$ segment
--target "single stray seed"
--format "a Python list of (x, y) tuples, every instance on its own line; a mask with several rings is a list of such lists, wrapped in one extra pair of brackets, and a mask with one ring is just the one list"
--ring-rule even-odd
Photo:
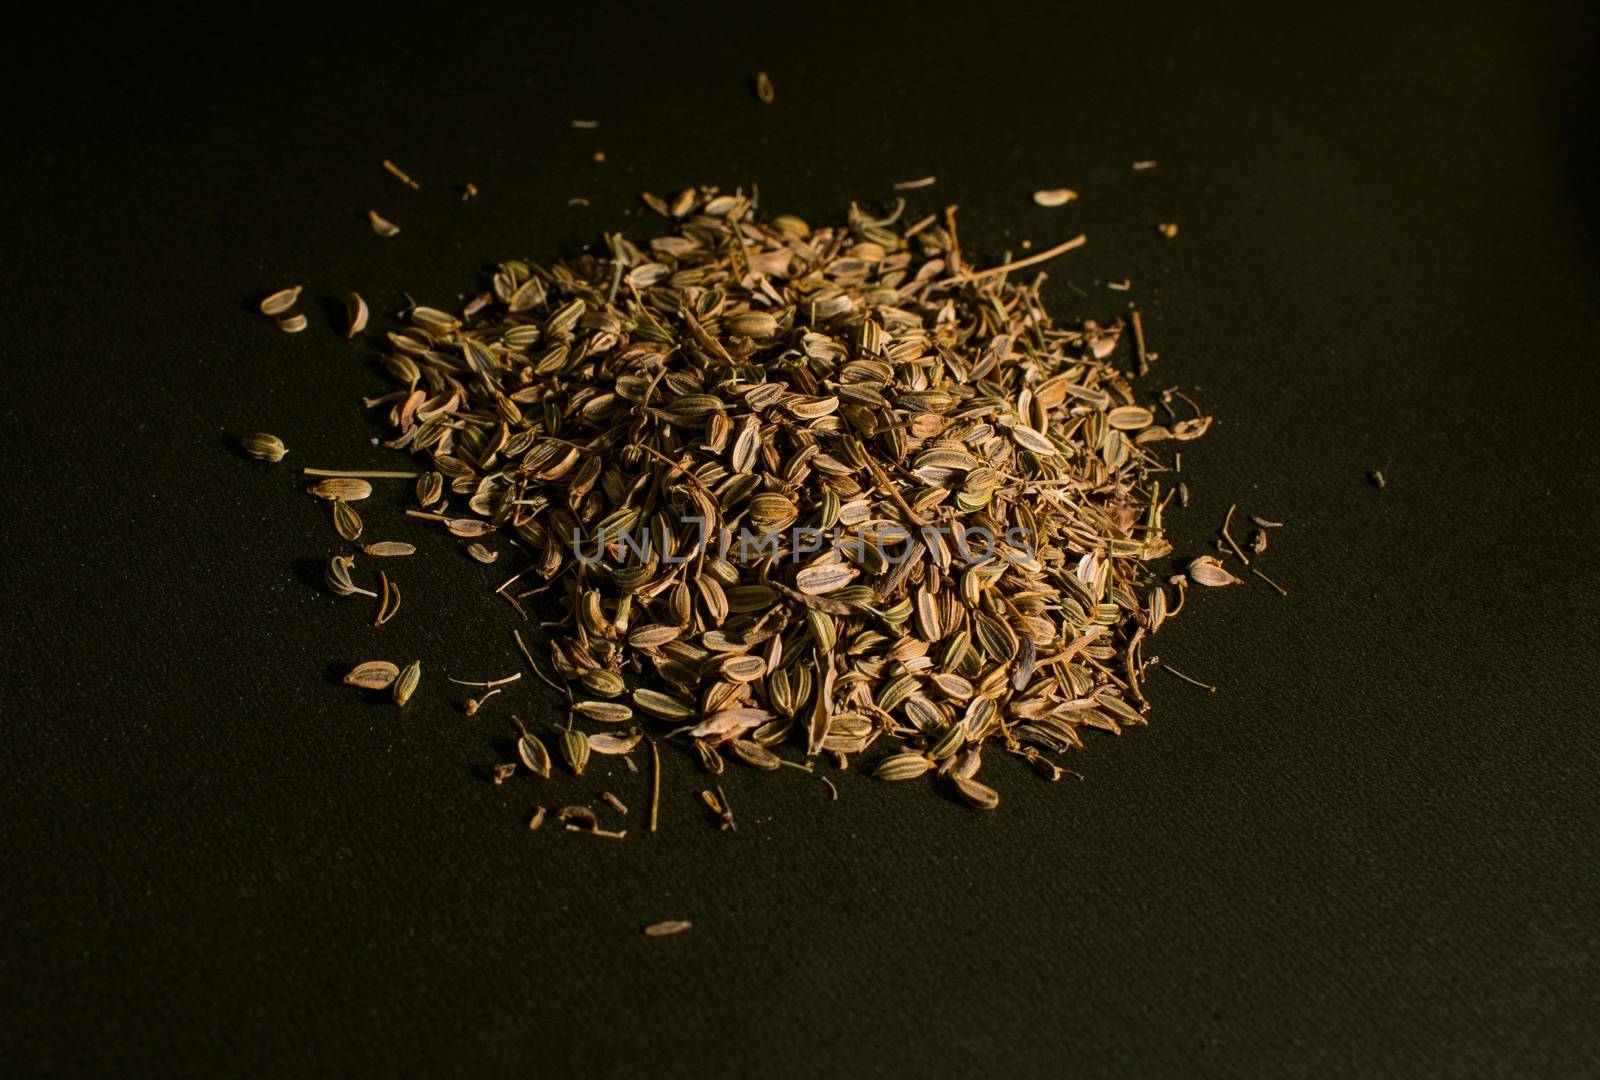
[(757, 74), (755, 83), (756, 93), (760, 101), (767, 104), (772, 103), (775, 97), (775, 90), (772, 81), (766, 72), (762, 71)]
[(276, 317), (285, 314), (295, 305), (303, 287), (298, 285), (274, 292), (262, 300), (260, 304), (260, 310), (262, 314), (271, 317)]
[(286, 455), (287, 450), (281, 439), (274, 435), (266, 433), (252, 433), (240, 437), (240, 449), (253, 458), (277, 463)]
[(285, 333), (294, 334), (303, 331), (308, 326), (308, 319), (302, 312), (278, 318), (277, 323), (278, 328)]
[(1038, 205), (1044, 207), (1058, 207), (1076, 199), (1077, 192), (1064, 188), (1038, 190), (1033, 194), (1033, 201)]
[(662, 937), (679, 933), (692, 928), (692, 923), (687, 920), (667, 920), (644, 926), (644, 934), (649, 937)]
[(401, 231), (398, 226), (380, 216), (375, 210), (369, 210), (369, 221), (374, 232), (381, 237), (393, 237)]
[(364, 331), (368, 321), (369, 313), (367, 305), (363, 298), (357, 293), (351, 291), (346, 298), (347, 329), (346, 337), (351, 340)]

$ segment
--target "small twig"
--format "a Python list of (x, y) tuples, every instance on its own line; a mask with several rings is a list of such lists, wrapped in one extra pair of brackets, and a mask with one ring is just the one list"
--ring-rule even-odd
[(448, 677), (448, 681), (458, 685), (488, 689), (516, 682), (522, 678), (521, 672), (502, 678), (489, 681), (467, 681)]
[(660, 761), (658, 745), (654, 739), (649, 739), (653, 768), (649, 830), (652, 834), (657, 831), (660, 799)]
[(1133, 329), (1137, 361), (1137, 374), (1142, 377), (1148, 373), (1149, 367), (1141, 316), (1138, 310), (1134, 309), (1131, 314), (1131, 324)]
[(1237, 508), (1235, 504), (1230, 506), (1222, 526), (1221, 535), (1228, 545), (1247, 567), (1251, 561), (1233, 539), (1229, 531), (1231, 520)]
[(1217, 693), (1217, 688), (1189, 676), (1163, 662), (1160, 666), (1175, 676), (1198, 687), (1202, 688), (1212, 693)]
[(1255, 567), (1251, 567), (1251, 572), (1266, 582), (1283, 597), (1288, 597), (1289, 593), (1286, 589), (1270, 578)]
[(626, 836), (626, 830), (613, 832), (596, 827), (590, 828), (568, 823), (565, 827), (567, 831), (584, 833), (598, 837), (615, 840), (623, 840)]
[(379, 470), (373, 471), (328, 469), (306, 467), (302, 469), (303, 475), (329, 477), (379, 479), (415, 479), (419, 474), (413, 471), (389, 471)]
[(1039, 263), (1086, 244), (1086, 236), (1081, 234), (1048, 250), (1026, 258), (980, 271), (970, 272), (959, 278), (953, 279), (951, 283), (966, 283)]

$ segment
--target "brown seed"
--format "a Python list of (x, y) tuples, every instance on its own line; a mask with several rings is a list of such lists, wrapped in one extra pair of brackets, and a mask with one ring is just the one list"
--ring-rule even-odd
[(335, 529), (342, 538), (352, 542), (358, 539), (362, 533), (363, 525), (361, 518), (343, 499), (336, 498), (331, 501), (332, 518)]
[(525, 767), (533, 774), (548, 779), (552, 771), (552, 762), (547, 748), (536, 736), (524, 730), (517, 744), (518, 755)]
[(307, 491), (320, 498), (327, 500), (359, 501), (368, 498), (373, 490), (371, 484), (364, 479), (349, 477), (324, 478), (308, 487)]
[(1198, 585), (1210, 587), (1218, 587), (1241, 584), (1240, 580), (1224, 568), (1218, 559), (1212, 556), (1201, 556), (1188, 563), (1187, 572), (1189, 580)]
[(302, 290), (302, 286), (298, 285), (279, 290), (265, 297), (260, 303), (260, 310), (263, 315), (276, 318), (285, 314), (294, 307)]
[(983, 810), (992, 810), (998, 807), (1000, 800), (999, 794), (992, 788), (980, 782), (953, 772), (950, 777), (959, 795), (972, 807)]
[(416, 548), (409, 543), (393, 541), (381, 541), (364, 545), (362, 549), (365, 554), (380, 557), (398, 557), (409, 556), (415, 553)]
[(1037, 190), (1034, 194), (1033, 201), (1038, 205), (1044, 207), (1058, 207), (1076, 199), (1078, 194), (1070, 189), (1062, 188)]
[(375, 211), (369, 211), (369, 221), (374, 232), (378, 235), (386, 238), (396, 236), (400, 231), (399, 227), (382, 217)]
[(350, 292), (346, 298), (347, 329), (346, 334), (347, 339), (353, 339), (365, 330), (369, 315), (367, 304), (358, 293)]
[[(668, 197), (643, 196), (669, 235), (628, 239), (614, 233), (577, 260), (504, 260), (462, 306), (432, 308), (409, 299), (379, 361), (393, 385), (365, 402), (416, 466), (417, 517), (464, 539), (468, 554), (514, 553), (517, 571), (496, 588), (522, 618), (546, 623), (548, 659), (522, 651), (532, 671), (565, 695), (568, 727), (549, 750), (579, 774), (594, 754), (623, 756), (652, 737), (653, 783), (660, 783), (659, 741), (681, 746), (715, 774), (730, 756), (757, 771), (816, 766), (783, 748), (847, 763), (871, 749), (868, 770), (900, 779), (939, 771), (969, 803), (992, 808), (999, 796), (976, 780), (985, 748), (1029, 756), (1082, 747), (1081, 727), (1115, 730), (1144, 721), (1145, 641), (1182, 610), (1189, 585), (1237, 581), (1219, 559), (1201, 560), (1171, 582), (1159, 572), (1174, 552), (1164, 517), (1188, 500), (1171, 447), (1205, 435), (1213, 418), (1175, 387), (1148, 397), (1136, 379), (1150, 361), (1138, 316), (1109, 312), (1097, 323), (1052, 318), (1028, 269), (1084, 244), (1077, 236), (1008, 263), (978, 268), (961, 251), (954, 210), (913, 221), (863, 207), (818, 228), (797, 217), (759, 218), (752, 190), (690, 188)], [(359, 535), (351, 484), (323, 486), (343, 535)], [(722, 791), (708, 801), (722, 827), (732, 827), (732, 812)], [(564, 824), (609, 839), (589, 812)], [(537, 776), (541, 756), (529, 743), (516, 759)], [(379, 615), (392, 614), (395, 586), (386, 583)]]
[(590, 753), (590, 747), (588, 739), (584, 734), (568, 727), (562, 734), (559, 744), (564, 760), (573, 774), (579, 776), (583, 775)]
[(274, 435), (263, 433), (252, 433), (241, 437), (240, 446), (250, 457), (271, 462), (278, 462), (286, 455), (287, 450), (281, 439)]
[(303, 313), (280, 316), (276, 321), (279, 329), (285, 333), (294, 334), (301, 332), (308, 326), (308, 319)]
[(772, 81), (765, 71), (757, 73), (755, 87), (757, 98), (763, 103), (770, 104), (775, 100), (775, 91)]
[(911, 779), (923, 775), (933, 768), (933, 762), (925, 755), (918, 753), (901, 753), (890, 757), (881, 762), (874, 770), (873, 776), (887, 780), (902, 780)]
[(413, 695), (420, 681), (421, 668), (420, 661), (414, 661), (400, 671), (392, 687), (392, 694), (394, 702), (401, 707), (405, 706)]
[(665, 920), (645, 926), (643, 932), (648, 937), (662, 937), (677, 934), (692, 928), (692, 923), (687, 920)]
[(356, 665), (344, 678), (345, 684), (369, 690), (383, 690), (388, 688), (399, 675), (399, 668), (394, 664), (387, 661), (371, 661)]

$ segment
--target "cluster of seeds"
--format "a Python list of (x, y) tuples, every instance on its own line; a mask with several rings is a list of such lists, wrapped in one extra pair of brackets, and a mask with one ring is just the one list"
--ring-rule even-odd
[[(820, 756), (895, 781), (937, 775), (974, 808), (995, 808), (1000, 795), (979, 777), (985, 751), (1018, 755), (1052, 780), (1085, 731), (1145, 723), (1143, 643), (1181, 608), (1187, 577), (1154, 572), (1172, 552), (1164, 533), (1163, 448), (1204, 435), (1211, 417), (1172, 409), (1170, 394), (1142, 404), (1133, 382), (1149, 366), (1142, 340), (1124, 345), (1124, 321), (1057, 325), (1021, 269), (1080, 244), (1082, 237), (1019, 263), (976, 270), (963, 258), (952, 211), (911, 222), (852, 209), (844, 225), (816, 229), (793, 215), (760, 220), (750, 196), (690, 188), (674, 198), (644, 197), (674, 227), (643, 246), (609, 235), (602, 251), (549, 265), (507, 260), (461, 315), (414, 305), (387, 338), (384, 366), (398, 386), (369, 400), (395, 431), (387, 444), (419, 459), (414, 515), (471, 540), (496, 534), (518, 550), (518, 571), (497, 590), (520, 611), (535, 597), (561, 609), (545, 648), (570, 706), (557, 746), (570, 771), (581, 773), (591, 751), (625, 754), (645, 740), (683, 743), (714, 774), (731, 758), (754, 769), (807, 768)], [(548, 777), (552, 760), (538, 734), (519, 723), (523, 765)], [(1192, 579), (1208, 586), (1236, 581), (1207, 557)], [(328, 490), (334, 509), (348, 511), (350, 493)]]

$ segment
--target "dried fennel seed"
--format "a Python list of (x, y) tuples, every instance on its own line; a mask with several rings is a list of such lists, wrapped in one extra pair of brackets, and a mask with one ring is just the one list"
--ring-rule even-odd
[[(1143, 350), (1126, 323), (1057, 325), (1021, 270), (1080, 246), (1080, 236), (1016, 263), (977, 270), (960, 255), (953, 211), (903, 226), (899, 213), (817, 228), (789, 214), (761, 220), (745, 195), (690, 188), (672, 199), (645, 197), (673, 230), (642, 245), (613, 234), (591, 254), (549, 265), (507, 260), (493, 274), (492, 299), (467, 318), (412, 304), (383, 364), (397, 388), (372, 400), (396, 433), (386, 444), (420, 458), (414, 516), (468, 540), (502, 533), (519, 571), (496, 591), (513, 603), (539, 595), (560, 604), (548, 656), (571, 707), (553, 748), (570, 774), (581, 777), (592, 755), (625, 754), (651, 733), (651, 829), (659, 813), (660, 738), (690, 751), (713, 773), (727, 764), (769, 771), (822, 755), (896, 781), (944, 782), (967, 805), (992, 810), (1001, 795), (976, 777), (985, 745), (1024, 756), (1042, 776), (1062, 774), (1049, 757), (1081, 748), (1086, 728), (1115, 732), (1145, 722), (1143, 641), (1182, 608), (1186, 583), (1215, 586), (1239, 581), (1208, 555), (1167, 583), (1154, 572), (1173, 552), (1163, 526), (1163, 447), (1203, 436), (1212, 418), (1143, 406), (1134, 385)], [(552, 750), (518, 722), (521, 765), (541, 779), (553, 776)], [(721, 789), (703, 798), (726, 829), (734, 821)]]

